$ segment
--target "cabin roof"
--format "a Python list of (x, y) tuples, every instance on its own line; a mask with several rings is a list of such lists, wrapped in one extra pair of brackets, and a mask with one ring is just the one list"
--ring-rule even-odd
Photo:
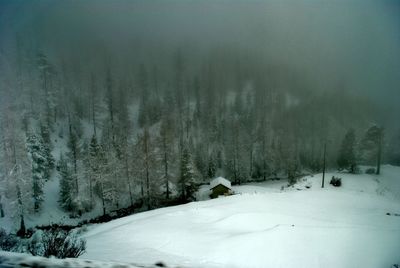
[(210, 189), (212, 189), (219, 185), (222, 185), (229, 189), (231, 189), (231, 182), (228, 180), (222, 177), (220, 177), (213, 179), (210, 183)]

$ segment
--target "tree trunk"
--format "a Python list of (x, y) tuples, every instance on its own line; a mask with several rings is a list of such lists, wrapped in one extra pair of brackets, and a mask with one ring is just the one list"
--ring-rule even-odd
[(379, 135), (378, 145), (377, 160), (376, 174), (379, 175), (380, 173), (381, 160), (382, 146), (382, 130), (381, 128)]
[(325, 171), (326, 165), (326, 141), (324, 144), (323, 162), (323, 169), (322, 184), (322, 188), (324, 188)]
[(106, 210), (104, 196), (104, 187), (102, 182), (101, 185), (101, 196), (102, 202), (103, 212), (103, 216), (107, 215), (106, 214)]
[(127, 154), (125, 154), (125, 163), (126, 175), (127, 179), (128, 187), (129, 192), (130, 200), (131, 207), (133, 207), (133, 199), (131, 185), (129, 173), (128, 158)]
[(167, 149), (166, 142), (166, 138), (164, 135), (163, 140), (164, 158), (165, 177), (166, 189), (166, 198), (169, 199), (169, 184), (168, 167), (168, 160)]
[(144, 145), (145, 161), (146, 179), (146, 185), (147, 203), (147, 207), (149, 211), (151, 209), (150, 200), (150, 189), (149, 170), (149, 161), (148, 142), (148, 131), (146, 128), (144, 135)]

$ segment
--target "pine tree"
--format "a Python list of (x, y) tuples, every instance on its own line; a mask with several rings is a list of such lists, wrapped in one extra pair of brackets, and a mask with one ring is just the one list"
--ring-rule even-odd
[(46, 161), (44, 167), (45, 167), (44, 172), (44, 178), (46, 181), (50, 179), (51, 171), (53, 170), (54, 166), (54, 159), (51, 153), (51, 148), (52, 150), (50, 135), (49, 128), (45, 125), (42, 124), (40, 128), (41, 133), (41, 137), (43, 144), (43, 152)]
[(161, 151), (161, 161), (164, 169), (163, 176), (164, 181), (165, 185), (165, 190), (166, 198), (169, 199), (171, 193), (169, 188), (170, 184), (169, 179), (170, 181), (170, 174), (172, 158), (173, 149), (172, 142), (173, 144), (172, 127), (172, 120), (166, 115), (161, 122), (160, 131), (160, 142), (159, 140)]
[(92, 206), (93, 204), (93, 188), (100, 178), (100, 173), (99, 175), (100, 169), (100, 151), (101, 149), (99, 145), (97, 140), (96, 135), (93, 135), (90, 142), (89, 148), (89, 152), (88, 156), (89, 156), (88, 162), (89, 174), (89, 182), (90, 200)]
[(27, 141), (28, 151), (29, 151), (32, 163), (32, 174), (33, 190), (34, 208), (36, 212), (39, 211), (41, 204), (43, 200), (43, 182), (45, 178), (45, 173), (46, 157), (43, 152), (44, 150), (42, 142), (40, 138), (34, 134), (29, 134)]
[(39, 70), (41, 83), (42, 81), (43, 97), (44, 111), (46, 123), (50, 128), (53, 122), (52, 117), (52, 110), (55, 106), (54, 102), (54, 98), (51, 90), (52, 88), (52, 78), (56, 75), (56, 71), (53, 65), (48, 61), (47, 57), (44, 53), (40, 52), (37, 55), (37, 66)]
[(77, 196), (79, 194), (78, 173), (77, 167), (78, 163), (78, 157), (80, 152), (80, 148), (78, 138), (70, 125), (69, 137), (68, 142), (68, 148), (69, 150), (68, 155), (71, 160), (73, 164), (73, 175), (75, 184), (73, 189), (75, 190)]
[(149, 138), (150, 140), (149, 133), (147, 126), (144, 131), (143, 140), (143, 148), (144, 158), (145, 174), (146, 186), (147, 206), (150, 211), (151, 205), (151, 197), (150, 178), (150, 161), (151, 163), (150, 156), (150, 149), (149, 142), (150, 144)]
[(388, 148), (389, 148), (388, 153), (388, 161), (390, 164), (400, 166), (400, 130), (398, 130), (395, 135), (391, 138)]
[(21, 238), (25, 237), (26, 233), (26, 229), (24, 220), (24, 216), (22, 215), (21, 214), (20, 227), (16, 234), (18, 235), (16, 236), (23, 237)]
[(72, 204), (72, 198), (71, 193), (72, 183), (73, 177), (68, 167), (67, 161), (61, 156), (59, 162), (60, 185), (59, 202), (60, 206), (64, 209), (68, 211), (70, 211), (73, 209)]
[(354, 129), (350, 129), (346, 134), (342, 142), (338, 157), (337, 162), (339, 169), (346, 169), (350, 171), (350, 173), (354, 173), (356, 169), (355, 145), (356, 140), (355, 135)]
[(180, 180), (179, 180), (181, 191), (181, 197), (182, 201), (187, 201), (194, 200), (195, 196), (194, 195), (197, 190), (197, 186), (195, 182), (195, 169), (192, 160), (191, 155), (186, 145), (183, 149), (182, 154), (181, 160), (180, 175)]
[(367, 130), (361, 142), (361, 150), (363, 159), (368, 163), (370, 163), (374, 161), (376, 161), (376, 174), (380, 174), (381, 156), (382, 152), (382, 148), (384, 133), (384, 129), (375, 125), (374, 125)]
[(3, 206), (2, 200), (2, 196), (0, 194), (0, 218), (3, 218), (5, 216)]

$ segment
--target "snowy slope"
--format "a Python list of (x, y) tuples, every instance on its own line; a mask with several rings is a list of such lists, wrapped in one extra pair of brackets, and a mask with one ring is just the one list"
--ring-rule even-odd
[[(27, 214), (25, 217), (25, 223), (27, 227), (33, 227), (39, 225), (49, 225), (55, 223), (67, 224), (74, 225), (83, 220), (94, 218), (102, 214), (101, 206), (96, 206), (93, 210), (88, 213), (84, 213), (81, 218), (70, 218), (68, 213), (61, 208), (58, 203), (60, 186), (59, 187), (60, 177), (58, 172), (54, 170), (50, 179), (45, 183), (43, 188), (44, 198), (41, 211), (39, 213), (31, 214)], [(51, 137), (54, 147), (52, 154), (57, 163), (61, 154), (68, 152), (66, 137), (60, 138), (57, 133), (61, 130), (66, 123), (57, 125), (58, 132), (52, 133)], [(83, 130), (83, 135), (87, 140), (92, 134), (92, 127), (88, 122), (83, 122), (82, 126)], [(19, 228), (19, 219), (14, 227), (14, 229)], [(13, 229), (10, 225), (6, 230)]]
[[(87, 242), (87, 252), (82, 258), (149, 264), (161, 261), (173, 266), (178, 265), (186, 267), (330, 267), (361, 267), (366, 268), (389, 267), (400, 262), (400, 201), (397, 197), (400, 181), (400, 167), (384, 166), (382, 176), (367, 175), (327, 174), (326, 188), (320, 189), (321, 175), (305, 177), (297, 185), (283, 190), (259, 191), (264, 184), (256, 185), (257, 192), (251, 185), (243, 186), (243, 193), (237, 195), (156, 210), (123, 218), (101, 225), (90, 227), (86, 234)], [(343, 187), (335, 188), (328, 183), (332, 175), (342, 176)], [(241, 186), (237, 186), (234, 191), (240, 192)]]

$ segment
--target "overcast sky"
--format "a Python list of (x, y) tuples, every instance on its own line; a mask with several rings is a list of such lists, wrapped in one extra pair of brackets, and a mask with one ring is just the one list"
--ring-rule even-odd
[(233, 47), (272, 61), (282, 62), (305, 72), (310, 77), (314, 77), (321, 90), (325, 88), (335, 88), (334, 84), (346, 84), (346, 90), (350, 90), (355, 94), (366, 94), (400, 112), (399, 106), (400, 100), (400, 0), (276, 0), (254, 1), (188, 1), (149, 0), (143, 1), (116, 0), (112, 1), (42, 1), (0, 0), (0, 41), (3, 53), (7, 53), (9, 46), (12, 46), (16, 33), (31, 40), (38, 47), (59, 53), (65, 44), (76, 47), (82, 44), (104, 48), (113, 52), (118, 57), (130, 52), (132, 45), (164, 49), (168, 47), (181, 46), (191, 47), (196, 54), (214, 47)]

